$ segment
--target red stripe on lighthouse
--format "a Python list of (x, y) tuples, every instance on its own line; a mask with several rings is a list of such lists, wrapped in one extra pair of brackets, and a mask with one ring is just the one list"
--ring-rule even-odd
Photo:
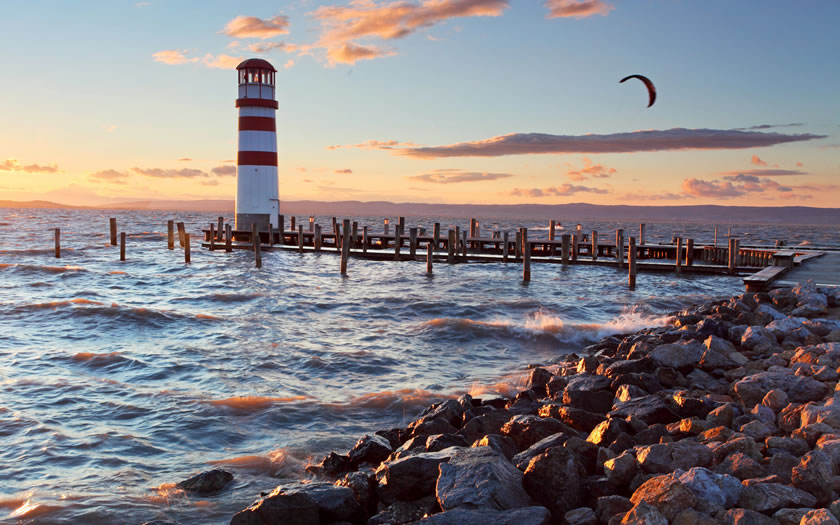
[(260, 151), (239, 151), (238, 154), (237, 165), (244, 165), (267, 166), (278, 166), (278, 157), (276, 152)]
[(236, 100), (236, 107), (256, 106), (259, 107), (268, 107), (278, 109), (279, 105), (277, 101), (273, 100), (254, 98), (241, 98)]
[(276, 132), (276, 120), (272, 117), (267, 117), (239, 116), (239, 131), (263, 131)]

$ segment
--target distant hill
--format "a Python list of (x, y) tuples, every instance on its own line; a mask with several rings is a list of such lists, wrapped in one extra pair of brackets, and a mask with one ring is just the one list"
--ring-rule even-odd
[[(584, 203), (549, 205), (530, 204), (498, 205), (446, 204), (343, 201), (331, 202), (306, 200), (302, 201), (281, 201), (281, 212), (288, 215), (380, 216), (435, 217), (501, 219), (556, 219), (562, 222), (582, 220), (633, 220), (670, 222), (675, 221), (721, 223), (840, 224), (840, 208), (819, 208), (799, 206), (772, 207), (724, 206), (712, 205), (660, 206), (597, 205)], [(230, 214), (234, 213), (234, 200), (139, 200), (128, 202), (118, 202), (92, 207), (71, 206), (48, 201), (0, 201), (0, 207), (68, 208), (127, 209), (203, 212)]]

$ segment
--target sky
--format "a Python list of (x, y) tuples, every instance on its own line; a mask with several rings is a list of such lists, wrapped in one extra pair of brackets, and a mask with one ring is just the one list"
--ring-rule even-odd
[[(249, 57), (267, 58), (277, 69), (277, 133), (281, 200), (344, 200), (487, 204), (588, 202), (597, 204), (662, 205), (702, 204), (839, 207), (840, 197), (840, 57), (839, 2), (624, 0), (472, 0), (232, 1), (184, 0), (120, 1), (0, 1), (0, 69), (0, 201), (41, 199), (84, 205), (139, 199), (234, 199), (237, 141), (236, 64)], [(650, 108), (645, 84), (638, 80), (618, 81), (631, 74), (646, 75), (656, 86), (657, 100)]]

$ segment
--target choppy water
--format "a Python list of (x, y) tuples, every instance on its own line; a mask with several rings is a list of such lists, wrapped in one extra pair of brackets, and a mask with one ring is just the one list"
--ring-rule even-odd
[[(184, 221), (195, 238), (213, 214), (0, 209), (0, 521), (31, 523), (131, 523), (166, 517), (184, 524), (225, 523), (259, 493), (286, 479), (301, 479), (306, 460), (334, 449), (347, 449), (362, 433), (403, 424), (428, 403), (462, 392), (501, 391), (520, 380), (526, 363), (548, 361), (606, 335), (662, 323), (666, 312), (694, 302), (740, 292), (741, 279), (725, 277), (675, 277), (670, 274), (641, 274), (636, 292), (626, 291), (624, 273), (611, 268), (535, 265), (530, 285), (521, 285), (518, 264), (436, 265), (434, 277), (425, 276), (425, 264), (351, 260), (349, 278), (338, 276), (338, 259), (332, 254), (265, 253), (261, 271), (254, 268), (252, 253), (206, 252), (193, 245), (192, 265), (185, 265), (180, 250), (166, 250), (165, 225), (168, 218)], [(233, 486), (213, 498), (186, 497), (170, 485), (201, 470), (220, 465), (236, 474)], [(829, 228), (739, 227), (740, 237), (772, 242), (777, 238), (822, 244), (839, 242)], [(711, 239), (708, 225), (648, 225), (648, 239), (668, 241), (674, 232)], [(108, 245), (108, 217), (113, 215), (128, 234), (127, 261), (118, 261), (118, 249)], [(63, 259), (53, 259), (51, 227), (62, 227)], [(616, 223), (585, 223), (584, 229), (613, 230)], [(520, 224), (484, 222), (484, 227), (514, 228)], [(409, 219), (429, 228), (434, 219)], [(522, 222), (533, 231), (541, 225)]]

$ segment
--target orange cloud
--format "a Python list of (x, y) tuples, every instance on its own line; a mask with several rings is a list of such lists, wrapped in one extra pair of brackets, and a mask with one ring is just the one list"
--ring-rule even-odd
[(667, 192), (667, 193), (658, 194), (640, 193), (628, 193), (623, 196), (621, 200), (630, 201), (657, 201), (664, 200), (671, 201), (676, 200), (691, 199), (695, 196), (687, 194), (680, 194)]
[(355, 44), (351, 42), (346, 42), (338, 46), (327, 48), (327, 58), (331, 64), (339, 63), (350, 64), (354, 64), (358, 61), (363, 60), (369, 60), (384, 56), (392, 56), (394, 52), (371, 46), (364, 46)]
[(116, 184), (125, 184), (125, 179), (129, 177), (129, 174), (111, 169), (107, 169), (90, 174), (89, 177), (91, 180)]
[(187, 63), (196, 62), (200, 59), (186, 56), (188, 52), (187, 50), (180, 50), (172, 49), (170, 50), (165, 50), (157, 52), (152, 55), (155, 61), (170, 65), (178, 65)]
[(58, 165), (52, 164), (43, 166), (36, 164), (22, 165), (15, 159), (7, 159), (7, 160), (0, 162), (0, 171), (35, 173), (55, 173), (59, 171)]
[(570, 184), (564, 184), (562, 185), (545, 188), (534, 188), (528, 189), (514, 188), (509, 194), (513, 196), (539, 197), (562, 196), (570, 196), (579, 193), (586, 193), (605, 194), (610, 192), (605, 189), (583, 186), (577, 186)]
[(353, 173), (352, 169), (338, 169), (334, 171), (337, 174), (351, 174)]
[(767, 163), (761, 159), (756, 155), (753, 155), (751, 159), (751, 163), (754, 165), (765, 166), (767, 166)]
[(237, 38), (254, 38), (265, 39), (288, 33), (289, 19), (285, 16), (279, 15), (268, 19), (263, 19), (252, 16), (238, 16), (228, 22), (222, 32), (229, 36)]
[(805, 165), (801, 162), (796, 162), (796, 166), (798, 167), (802, 167)]
[(616, 168), (608, 168), (600, 164), (594, 165), (590, 159), (586, 157), (583, 157), (584, 168), (577, 170), (572, 170), (567, 173), (568, 178), (577, 182), (589, 179), (590, 178), (607, 178), (616, 173)]
[(218, 176), (235, 176), (237, 172), (236, 166), (226, 165), (228, 166), (218, 166), (211, 169), (211, 173)]
[(597, 15), (605, 16), (615, 8), (611, 5), (607, 4), (601, 0), (547, 0), (545, 5), (549, 10), (548, 18), (564, 18), (571, 17), (579, 19), (585, 18)]
[(235, 57), (223, 54), (217, 55), (215, 56), (208, 53), (203, 57), (202, 62), (206, 67), (222, 69), (234, 69), (244, 59), (241, 57)]
[(787, 194), (793, 192), (794, 188), (782, 185), (770, 179), (762, 179), (753, 175), (738, 174), (724, 177), (724, 180), (718, 180), (706, 181), (693, 178), (685, 179), (682, 184), (682, 190), (688, 195), (699, 197), (710, 197), (724, 199), (739, 197), (751, 193), (762, 193), (768, 191), (774, 191), (780, 194)]
[(157, 178), (204, 178), (209, 177), (209, 174), (201, 170), (188, 168), (174, 169), (148, 168), (141, 168), (133, 167), (132, 171), (145, 176)]
[(467, 172), (459, 170), (447, 169), (440, 169), (433, 172), (407, 177), (406, 178), (423, 182), (441, 184), (446, 184), (466, 182), (474, 182), (495, 180), (512, 177), (512, 174), (504, 173), (472, 172)]
[(256, 42), (258, 43), (249, 44), (248, 49), (255, 53), (267, 53), (273, 50), (283, 50), (289, 52), (294, 52), (296, 46), (288, 44), (284, 42)]
[(326, 147), (328, 150), (332, 150), (348, 148), (367, 149), (373, 150), (377, 149), (386, 150), (394, 149), (400, 147), (413, 147), (417, 144), (410, 142), (402, 142), (394, 140), (379, 141), (377, 140), (367, 140), (369, 141), (354, 145), (335, 145)]
[(754, 169), (750, 170), (746, 170), (723, 172), (722, 175), (746, 175), (770, 177), (779, 176), (790, 176), (807, 175), (808, 172), (797, 170), (773, 169)]

